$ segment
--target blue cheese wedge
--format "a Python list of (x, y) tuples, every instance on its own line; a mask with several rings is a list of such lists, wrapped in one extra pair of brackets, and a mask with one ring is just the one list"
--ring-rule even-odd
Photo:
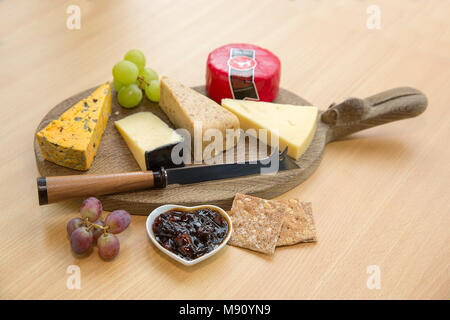
[(151, 112), (138, 112), (115, 122), (115, 126), (120, 133), (137, 162), (142, 171), (151, 170), (155, 170), (161, 167), (167, 168), (177, 166), (171, 159), (171, 153), (173, 148), (178, 144), (183, 142), (183, 137), (174, 130), (170, 128), (167, 124)]
[(112, 109), (111, 96), (111, 88), (109, 83), (105, 83), (99, 87), (87, 98), (83, 99), (67, 110), (57, 119), (52, 121), (43, 129), (36, 134), (36, 136), (43, 158), (62, 166), (78, 170), (88, 170), (92, 163), (97, 152), (101, 139), (106, 127)]

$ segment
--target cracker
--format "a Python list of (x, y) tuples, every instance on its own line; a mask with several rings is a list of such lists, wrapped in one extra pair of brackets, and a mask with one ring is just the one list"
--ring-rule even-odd
[(270, 255), (274, 253), (283, 222), (285, 213), (287, 207), (284, 203), (266, 200), (259, 198), (242, 194), (236, 194), (230, 214), (233, 225), (233, 232), (228, 244), (249, 249)]
[(276, 246), (280, 246), (291, 245), (304, 242), (312, 242), (317, 241), (316, 232), (312, 215), (312, 208), (310, 202), (302, 202), (296, 199), (290, 199), (288, 200), (275, 200), (286, 205), (287, 209), (279, 237)]

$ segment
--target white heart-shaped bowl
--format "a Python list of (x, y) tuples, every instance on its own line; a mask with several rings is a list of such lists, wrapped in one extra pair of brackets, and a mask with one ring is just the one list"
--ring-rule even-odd
[[(167, 255), (177, 261), (187, 266), (191, 266), (200, 262), (210, 257), (218, 252), (226, 245), (230, 238), (232, 233), (232, 223), (231, 219), (225, 211), (219, 207), (212, 205), (202, 205), (190, 207), (172, 204), (169, 204), (158, 207), (151, 212), (146, 221), (146, 227), (148, 235), (155, 246)], [(159, 215), (175, 208), (180, 208), (186, 210), (186, 209), (193, 210), (201, 208), (210, 208), (214, 209), (220, 213), (226, 220), (229, 226), (227, 234), (225, 238), (218, 247), (211, 251), (193, 260), (188, 260), (181, 257), (173, 253), (166, 249), (157, 241), (155, 236), (153, 232), (152, 226), (154, 221)]]

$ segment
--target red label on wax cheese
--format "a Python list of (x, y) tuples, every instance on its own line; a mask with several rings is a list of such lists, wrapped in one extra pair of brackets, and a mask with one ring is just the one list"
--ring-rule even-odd
[(272, 102), (275, 98), (278, 92), (279, 88), (281, 64), (277, 56), (267, 50), (257, 46), (248, 44), (229, 44), (216, 49), (210, 53), (207, 60), (206, 83), (206, 90), (211, 98), (220, 104), (223, 98), (245, 99), (258, 100)]

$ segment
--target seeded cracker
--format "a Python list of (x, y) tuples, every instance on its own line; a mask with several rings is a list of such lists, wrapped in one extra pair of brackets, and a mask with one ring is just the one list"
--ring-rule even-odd
[(233, 225), (233, 232), (228, 244), (249, 249), (270, 255), (274, 253), (277, 242), (282, 226), (287, 205), (280, 202), (266, 200), (259, 198), (242, 194), (236, 194), (230, 214)]
[(288, 200), (277, 200), (278, 202), (282, 202), (288, 206), (284, 219), (280, 234), (277, 242), (277, 246), (291, 245), (303, 242), (313, 242), (317, 240), (316, 236), (316, 232), (312, 215), (311, 202), (301, 202), (295, 199), (290, 199)]

